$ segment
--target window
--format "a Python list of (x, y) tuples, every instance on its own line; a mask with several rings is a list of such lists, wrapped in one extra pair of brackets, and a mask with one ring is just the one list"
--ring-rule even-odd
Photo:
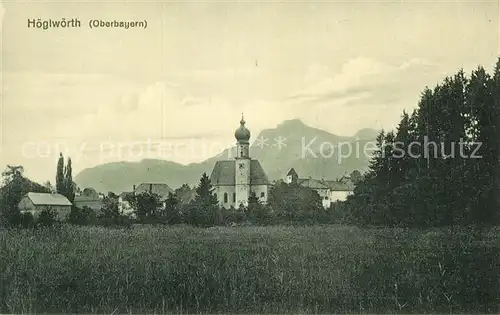
[(265, 197), (265, 192), (261, 192), (260, 197), (263, 198)]
[(217, 193), (214, 193), (215, 198), (218, 200), (218, 198)]
[(233, 202), (236, 202), (236, 193), (233, 193)]
[(224, 193), (224, 203), (227, 203), (228, 201), (228, 194), (226, 193)]
[(328, 200), (328, 196), (326, 196), (325, 195), (324, 200)]

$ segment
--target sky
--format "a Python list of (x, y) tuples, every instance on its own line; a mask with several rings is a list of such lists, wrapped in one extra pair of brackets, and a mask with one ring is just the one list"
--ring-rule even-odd
[[(4, 169), (7, 164), (24, 166), (26, 175), (34, 180), (54, 182), (56, 163), (60, 152), (72, 158), (74, 173), (99, 164), (117, 161), (136, 161), (145, 158), (160, 158), (185, 164), (203, 160), (234, 144), (234, 130), (238, 127), (242, 112), (254, 138), (262, 129), (273, 128), (285, 120), (298, 118), (308, 125), (339, 135), (353, 135), (361, 128), (392, 129), (397, 125), (403, 110), (410, 111), (414, 109), (425, 86), (433, 86), (462, 67), (468, 73), (481, 64), (490, 72), (499, 54), (499, 5), (497, 1), (484, 2), (476, 1), (419, 2), (415, 1), (342, 2), (212, 1), (181, 2), (129, 1), (50, 1), (5, 1), (0, 3), (1, 43), (0, 167)], [(57, 20), (80, 19), (82, 28), (50, 28), (46, 30), (28, 27), (28, 19)], [(89, 20), (118, 21), (147, 21), (147, 28), (89, 28)]]

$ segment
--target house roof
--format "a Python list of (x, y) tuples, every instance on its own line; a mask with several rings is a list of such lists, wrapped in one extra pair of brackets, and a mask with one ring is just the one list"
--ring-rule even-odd
[[(227, 160), (223, 161), (217, 161), (211, 174), (210, 178), (212, 185), (217, 186), (230, 186), (235, 185), (236, 161), (234, 160)], [(269, 185), (270, 183), (266, 174), (259, 161), (257, 160), (250, 160), (250, 185)]]
[(330, 180), (326, 180), (322, 183), (329, 187), (332, 191), (350, 191), (354, 190), (354, 184), (350, 181), (340, 181)]
[(125, 198), (125, 197), (133, 194), (133, 192), (123, 192), (119, 194), (118, 197)]
[(169, 195), (169, 194), (174, 192), (172, 188), (170, 188), (167, 184), (161, 183), (141, 183), (136, 189), (134, 192), (137, 193), (143, 193), (151, 190), (154, 193), (160, 196), (161, 199), (167, 199)]
[[(100, 210), (104, 207), (104, 203), (102, 199), (96, 199), (91, 197), (85, 196), (78, 196), (79, 198), (75, 197), (75, 199), (74, 203), (76, 207), (82, 208), (86, 206), (94, 210)], [(82, 197), (86, 197), (85, 198), (81, 198)]]
[(79, 196), (75, 196), (74, 202), (84, 202), (97, 201), (102, 202), (102, 201), (97, 195), (96, 197), (92, 196), (87, 196), (81, 195)]
[(298, 183), (300, 186), (307, 187), (313, 189), (328, 189), (330, 188), (319, 180), (310, 178), (301, 178), (303, 179), (298, 179)]
[(300, 178), (296, 181), (300, 186), (307, 187), (313, 189), (329, 189), (333, 191), (350, 191), (354, 190), (354, 185), (352, 182), (348, 181), (325, 180), (321, 180), (309, 178)]
[(66, 206), (70, 206), (73, 204), (64, 196), (59, 194), (43, 193), (38, 193), (30, 192), (25, 195), (26, 196), (36, 205), (43, 205)]
[(287, 174), (286, 176), (297, 176), (298, 178), (298, 175), (294, 168), (291, 168)]

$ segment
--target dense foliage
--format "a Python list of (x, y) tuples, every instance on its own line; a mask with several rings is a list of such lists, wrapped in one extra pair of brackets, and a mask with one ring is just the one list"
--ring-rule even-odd
[(481, 226), (499, 223), (500, 145), (500, 58), (491, 77), (481, 66), (468, 79), (461, 70), (455, 76), (447, 78), (433, 89), (426, 88), (423, 93), (418, 108), (410, 115), (404, 112), (396, 132), (381, 132), (377, 139), (377, 148), (368, 173), (358, 184), (353, 195), (348, 201), (348, 208), (352, 213), (351, 222), (358, 224), (393, 226), (417, 226), (472, 225)]

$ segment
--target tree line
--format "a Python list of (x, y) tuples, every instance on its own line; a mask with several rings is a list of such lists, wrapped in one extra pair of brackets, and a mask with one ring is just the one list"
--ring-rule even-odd
[[(105, 203), (103, 211), (112, 224), (128, 224), (132, 221), (145, 224), (186, 224), (199, 227), (243, 225), (309, 224), (320, 223), (331, 223), (336, 220), (334, 208), (328, 209), (323, 208), (320, 197), (317, 192), (309, 188), (291, 184), (277, 183), (270, 189), (268, 203), (263, 203), (253, 192), (249, 197), (247, 206), (241, 205), (237, 208), (232, 207), (228, 209), (220, 206), (209, 178), (205, 172), (201, 177), (199, 183), (193, 190), (186, 184), (177, 189), (163, 201), (158, 194), (148, 191), (138, 194), (130, 194), (126, 198), (133, 210), (133, 220), (118, 211), (117, 195), (107, 197), (109, 201)], [(87, 223), (93, 221), (87, 217), (96, 218), (90, 209), (76, 209), (80, 212), (78, 221)]]
[[(226, 209), (219, 207), (213, 188), (207, 175), (203, 174), (195, 190), (194, 197), (190, 199), (191, 187), (184, 185), (173, 193), (162, 204), (158, 195), (148, 192), (128, 196), (138, 222), (172, 224), (183, 223), (198, 226), (224, 225), (245, 223), (258, 225), (285, 224), (345, 223), (365, 226), (430, 227), (464, 225), (486, 226), (500, 223), (500, 61), (500, 57), (491, 75), (482, 67), (477, 67), (468, 78), (461, 69), (455, 75), (447, 77), (433, 88), (425, 87), (417, 107), (411, 114), (404, 111), (396, 131), (381, 131), (376, 140), (377, 146), (367, 172), (358, 178), (354, 193), (344, 202), (333, 203), (329, 209), (323, 209), (319, 195), (314, 190), (296, 185), (279, 182), (271, 187), (267, 204), (263, 204), (254, 194), (250, 196), (247, 207)], [(22, 167), (10, 166), (3, 174), (6, 184), (0, 189), (0, 203), (4, 223), (19, 216), (15, 210), (23, 192), (49, 192), (48, 188), (29, 181), (22, 176)], [(72, 179), (72, 166), (69, 157), (66, 167), (61, 153), (57, 166), (55, 190), (73, 202), (77, 188)], [(111, 193), (104, 198), (104, 209), (99, 216), (110, 224), (129, 222), (119, 211), (117, 196)], [(98, 216), (90, 209), (79, 209), (73, 206), (70, 222), (94, 222)]]
[(432, 89), (427, 87), (423, 91), (417, 108), (410, 115), (404, 111), (396, 131), (380, 132), (377, 138), (377, 148), (371, 162), (369, 170), (348, 199), (346, 204), (352, 223), (364, 225), (429, 227), (434, 226), (467, 225), (485, 226), (499, 223), (500, 146), (500, 58), (495, 67), (492, 75), (488, 74), (483, 67), (479, 67), (467, 77), (462, 69), (453, 76), (446, 78)]

